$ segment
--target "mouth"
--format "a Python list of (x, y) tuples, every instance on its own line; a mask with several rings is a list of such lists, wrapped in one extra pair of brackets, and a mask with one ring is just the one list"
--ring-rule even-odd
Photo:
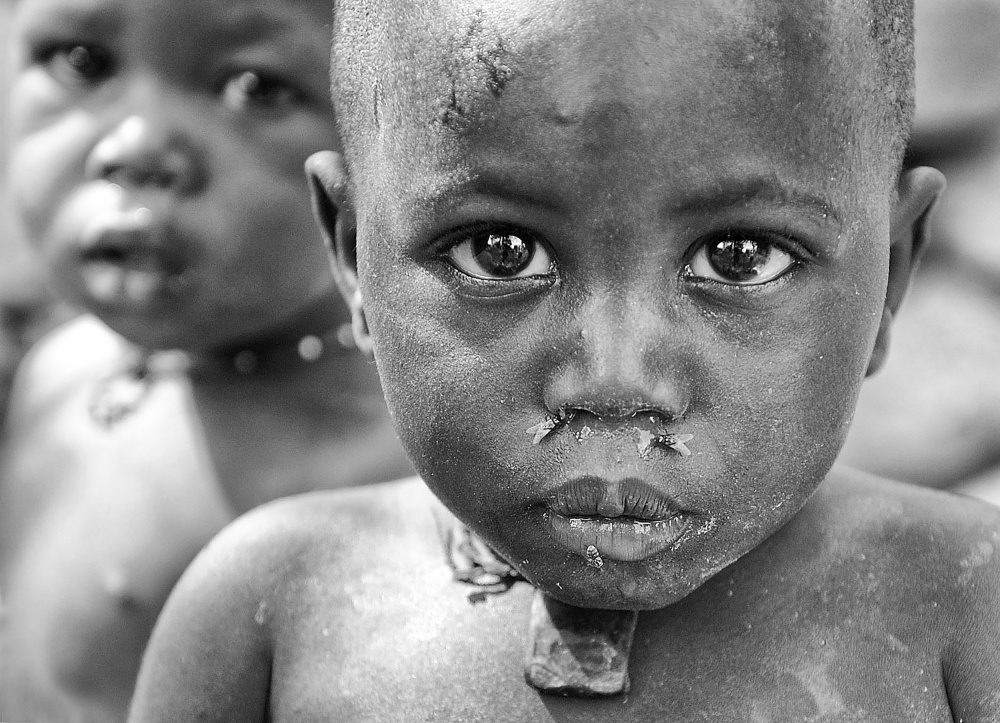
[(182, 285), (184, 264), (176, 244), (171, 243), (161, 221), (148, 208), (139, 208), (129, 211), (116, 211), (99, 214), (86, 225), (81, 236), (81, 249), (79, 255), (81, 275), (88, 294), (95, 300), (106, 303), (148, 304), (156, 298), (175, 292)]
[(590, 560), (597, 554), (604, 558), (626, 562), (639, 561), (668, 550), (696, 527), (698, 516), (692, 512), (683, 510), (671, 499), (643, 481), (635, 479), (608, 481), (593, 477), (584, 477), (572, 481), (556, 490), (547, 502), (545, 518), (556, 541), (565, 548)]

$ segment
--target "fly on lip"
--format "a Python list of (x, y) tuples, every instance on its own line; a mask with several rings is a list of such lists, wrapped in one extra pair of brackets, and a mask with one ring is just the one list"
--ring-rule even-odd
[(604, 565), (604, 563), (599, 550), (595, 545), (588, 545), (585, 551), (585, 556), (588, 565), (597, 569), (601, 569)]

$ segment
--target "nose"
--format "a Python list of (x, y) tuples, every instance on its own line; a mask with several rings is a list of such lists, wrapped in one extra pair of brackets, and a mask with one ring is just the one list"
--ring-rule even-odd
[(545, 405), (553, 415), (563, 411), (587, 412), (604, 419), (628, 419), (642, 413), (653, 412), (667, 421), (679, 419), (687, 412), (691, 393), (684, 352), (686, 332), (676, 319), (629, 295), (600, 294), (591, 296), (567, 327), (566, 352), (557, 363), (557, 372), (547, 381), (544, 396)]
[(120, 112), (110, 121), (107, 131), (95, 144), (86, 161), (85, 172), (88, 178), (107, 180), (127, 188), (150, 187), (181, 193), (191, 193), (204, 182), (204, 169), (180, 113), (167, 96), (146, 90), (125, 98), (125, 112)]

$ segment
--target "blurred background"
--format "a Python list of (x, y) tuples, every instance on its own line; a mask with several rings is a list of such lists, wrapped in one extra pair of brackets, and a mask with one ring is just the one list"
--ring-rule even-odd
[(917, 112), (908, 165), (932, 165), (945, 172), (949, 187), (932, 215), (931, 240), (917, 277), (893, 327), (893, 338), (887, 366), (864, 385), (854, 426), (841, 458), (848, 463), (895, 479), (965, 491), (1000, 503), (1000, 0), (916, 0)]
[[(3, 141), (0, 145), (0, 191), (0, 414), (5, 410), (13, 373), (18, 362), (28, 348), (50, 325), (50, 319), (69, 313), (61, 307), (56, 310), (32, 255), (11, 220), (6, 187), (6, 102), (0, 102), (0, 131)], [(7, 58), (7, 30), (14, 3), (0, 1), (0, 61)], [(0, 99), (6, 99), (6, 71), (0, 77)]]

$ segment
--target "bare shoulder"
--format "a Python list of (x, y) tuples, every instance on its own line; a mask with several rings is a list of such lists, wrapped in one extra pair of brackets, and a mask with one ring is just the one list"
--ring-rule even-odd
[[(330, 492), (316, 492), (276, 500), (246, 513), (225, 528), (197, 556), (174, 589), (156, 625), (143, 661), (130, 718), (133, 722), (196, 718), (198, 711), (214, 710), (213, 720), (264, 720), (273, 666), (279, 647), (297, 639), (300, 630), (315, 627), (317, 609), (334, 616), (351, 605), (343, 594), (348, 582), (362, 583), (373, 571), (384, 577), (383, 562), (429, 542), (435, 524), (429, 508), (434, 500), (418, 478)], [(323, 603), (314, 604), (318, 593)]]
[(835, 468), (822, 488), (803, 511), (801, 522), (820, 533), (832, 555), (862, 558), (880, 567), (898, 587), (927, 588), (958, 603), (971, 604), (1000, 592), (1000, 509), (985, 502), (949, 492), (895, 482), (845, 468)]
[(84, 315), (59, 326), (42, 339), (26, 357), (14, 385), (0, 458), (0, 488), (3, 547), (21, 538), (36, 515), (49, 510), (55, 501), (72, 499), (85, 506), (87, 499), (95, 500), (96, 507), (120, 507), (116, 500), (148, 496), (151, 490), (171, 490), (171, 497), (189, 495), (195, 480), (212, 476), (205, 463), (198, 426), (190, 424), (190, 390), (184, 378), (164, 378), (143, 393), (142, 400), (133, 413), (110, 429), (96, 422), (89, 408), (100, 383), (125, 366), (130, 344), (94, 317)]
[(15, 382), (13, 401), (29, 409), (50, 403), (54, 397), (63, 396), (86, 381), (108, 373), (127, 347), (127, 342), (95, 317), (88, 315), (82, 315), (60, 325), (43, 336), (26, 355), (19, 369)]
[[(944, 563), (968, 561), (952, 572), (965, 578), (975, 575), (980, 567), (984, 574), (995, 563), (1000, 563), (1000, 554), (994, 562), (994, 550), (1000, 546), (1000, 508), (977, 499), (941, 490), (895, 482), (845, 468), (835, 468), (818, 498), (831, 528), (862, 544), (890, 552), (896, 557), (913, 557), (919, 555), (921, 564), (926, 566), (939, 559)], [(938, 554), (926, 557), (932, 549)]]
[(851, 471), (837, 469), (819, 501), (831, 540), (836, 540), (838, 558), (866, 559), (866, 567), (844, 566), (846, 571), (868, 570), (870, 592), (878, 597), (883, 612), (923, 629), (941, 650), (941, 666), (955, 720), (997, 720), (1000, 710), (1000, 509), (982, 501), (942, 491), (896, 483)]
[(51, 331), (32, 348), (20, 364), (14, 382), (4, 428), (3, 446), (0, 454), (0, 551), (7, 551), (24, 533), (27, 521), (45, 507), (77, 466), (76, 462), (67, 458), (66, 451), (87, 437), (86, 430), (74, 417), (72, 407), (89, 380), (95, 380), (100, 369), (106, 369), (119, 348), (120, 338), (95, 318), (84, 315), (68, 322)]
[(312, 492), (278, 499), (251, 510), (229, 525), (204, 551), (205, 565), (215, 560), (229, 566), (243, 558), (252, 562), (259, 575), (263, 561), (266, 568), (278, 571), (285, 570), (290, 559), (299, 566), (347, 560), (356, 556), (365, 558), (379, 550), (404, 546), (434, 530), (434, 513), (441, 506), (418, 477), (340, 490)]

